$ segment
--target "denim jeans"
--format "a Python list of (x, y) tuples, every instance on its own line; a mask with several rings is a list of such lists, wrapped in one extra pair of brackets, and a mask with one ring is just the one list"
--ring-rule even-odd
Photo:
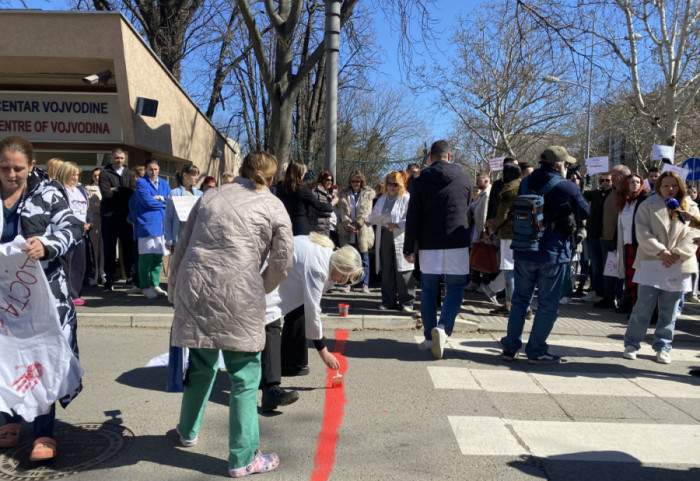
[(512, 302), (512, 299), (515, 285), (514, 280), (514, 270), (508, 269), (502, 271), (504, 275), (506, 287), (505, 286), (506, 292), (506, 301)]
[[(467, 275), (452, 275), (444, 274), (446, 291), (440, 315), (439, 326), (443, 328), (449, 337), (452, 333), (456, 317), (460, 309), (464, 294), (464, 290), (466, 285)], [(441, 275), (421, 273), (421, 315), (424, 328), (424, 335), (426, 340), (432, 340), (431, 330), (438, 325), (437, 318), (437, 292)]]
[(601, 242), (599, 238), (588, 238), (588, 251), (590, 262), (590, 268), (591, 290), (595, 292), (597, 295), (602, 297), (604, 293), (604, 287), (603, 283), (604, 281), (603, 274), (605, 261), (603, 257)]
[(682, 292), (671, 292), (640, 284), (638, 286), (637, 301), (634, 305), (624, 337), (624, 347), (633, 346), (639, 349), (644, 338), (657, 302), (658, 302), (658, 320), (656, 325), (652, 347), (656, 351), (663, 350), (667, 352), (671, 350), (675, 323)]
[(369, 256), (369, 252), (365, 252), (363, 253), (359, 251), (357, 244), (350, 244), (359, 252), (362, 259), (363, 270), (364, 270), (363, 284), (369, 285), (370, 277)]
[(515, 260), (515, 289), (513, 295), (506, 336), (500, 340), (505, 350), (517, 352), (522, 346), (522, 334), (525, 322), (526, 312), (532, 301), (535, 289), (538, 288), (538, 304), (532, 328), (525, 351), (528, 358), (536, 358), (546, 353), (548, 348), (546, 341), (558, 316), (559, 301), (567, 264), (544, 264), (528, 261), (521, 261)]

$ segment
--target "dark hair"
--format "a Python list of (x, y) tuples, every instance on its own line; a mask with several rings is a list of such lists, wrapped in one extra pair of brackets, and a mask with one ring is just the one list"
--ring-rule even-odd
[(191, 161), (184, 164), (180, 170), (176, 174), (176, 180), (178, 185), (182, 185), (182, 177), (184, 174), (191, 175), (199, 175), (200, 172), (198, 167)]
[[(313, 186), (314, 190), (319, 185), (323, 186), (324, 179), (330, 178), (330, 179), (333, 183), (334, 181), (333, 175), (327, 170), (325, 170), (321, 172), (317, 178), (316, 182)], [(332, 186), (330, 190), (332, 191)], [(332, 192), (328, 192), (329, 194)]]
[(93, 175), (95, 172), (101, 172), (102, 169), (99, 167), (97, 167), (93, 169), (92, 171)]
[(660, 172), (660, 169), (657, 167), (652, 167), (648, 169), (648, 174), (655, 172)]
[(111, 154), (118, 154), (116, 153), (126, 154), (124, 150), (123, 149), (119, 147), (116, 147), (112, 149)]
[(533, 168), (532, 164), (528, 162), (520, 162), (517, 164), (521, 170), (521, 172), (529, 168)]
[(303, 176), (305, 169), (304, 165), (298, 162), (293, 161), (288, 164), (282, 186), (283, 186), (283, 190), (287, 195), (295, 192), (303, 185)]
[(410, 171), (414, 169), (420, 169), (420, 166), (416, 163), (409, 163), (406, 168), (405, 170), (408, 171)]
[(8, 152), (20, 152), (26, 155), (29, 165), (34, 159), (33, 146), (28, 140), (20, 136), (9, 136), (4, 138), (0, 142), (0, 153)]
[(447, 141), (443, 140), (438, 140), (431, 145), (430, 152), (430, 156), (439, 156), (445, 154), (450, 154), (450, 147)]
[(505, 157), (503, 162), (505, 167), (506, 164), (513, 164), (517, 162), (518, 162), (517, 159), (510, 157)]
[(507, 184), (514, 180), (518, 179), (521, 174), (521, 167), (517, 164), (510, 163), (504, 164), (503, 171), (503, 180), (504, 184)]
[(144, 166), (147, 167), (149, 166), (147, 165), (154, 164), (159, 165), (159, 163), (157, 159), (155, 158), (149, 158), (145, 161)]

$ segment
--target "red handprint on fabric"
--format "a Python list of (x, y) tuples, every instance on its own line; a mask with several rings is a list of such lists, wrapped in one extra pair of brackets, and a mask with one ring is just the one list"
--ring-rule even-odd
[[(43, 374), (43, 367), (38, 361), (28, 366), (25, 373), (12, 383), (13, 388), (18, 392), (22, 394), (35, 387)], [(18, 369), (25, 366), (16, 366), (15, 369)]]

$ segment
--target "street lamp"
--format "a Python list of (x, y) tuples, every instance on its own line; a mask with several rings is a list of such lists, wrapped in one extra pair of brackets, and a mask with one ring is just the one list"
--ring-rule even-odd
[(560, 79), (558, 77), (549, 75), (542, 78), (543, 81), (549, 83), (563, 83), (573, 85), (588, 91), (587, 108), (587, 127), (586, 144), (585, 159), (590, 158), (590, 141), (592, 124), (591, 126), (592, 103), (592, 67), (589, 78), (589, 85), (585, 86), (579, 83), (571, 81)]

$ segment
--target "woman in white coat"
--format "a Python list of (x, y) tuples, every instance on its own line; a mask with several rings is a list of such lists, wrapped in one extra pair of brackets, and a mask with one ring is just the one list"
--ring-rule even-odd
[(375, 246), (375, 264), (377, 272), (381, 272), (381, 289), (382, 301), (379, 306), (379, 310), (387, 310), (397, 307), (407, 313), (413, 312), (413, 303), (415, 299), (415, 279), (413, 275), (413, 264), (409, 264), (403, 256), (404, 236), (407, 210), (410, 196), (405, 187), (403, 173), (396, 171), (390, 171), (385, 178), (385, 194), (380, 197), (375, 205), (367, 223), (376, 225)]
[(692, 217), (698, 216), (698, 207), (686, 197), (685, 184), (675, 172), (663, 172), (655, 184), (656, 193), (640, 204), (634, 219), (638, 247), (633, 266), (636, 271), (632, 280), (638, 284), (637, 296), (624, 337), (624, 358), (634, 360), (644, 338), (657, 302), (659, 312), (652, 345), (658, 363), (667, 364), (671, 362), (670, 354), (678, 308), (683, 292), (691, 288), (691, 276), (698, 271), (693, 238), (697, 236), (696, 231), (678, 217), (679, 213), (669, 209), (666, 202), (677, 202), (681, 211), (689, 212)]

